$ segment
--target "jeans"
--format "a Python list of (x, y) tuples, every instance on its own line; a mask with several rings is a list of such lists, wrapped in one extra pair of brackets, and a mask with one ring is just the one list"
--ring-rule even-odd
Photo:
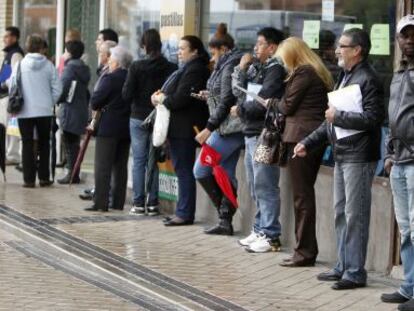
[(171, 158), (178, 181), (178, 199), (175, 212), (176, 216), (184, 220), (193, 221), (194, 219), (196, 203), (196, 184), (193, 172), (193, 168), (195, 160), (196, 144), (194, 138), (169, 138)]
[(144, 122), (141, 120), (131, 118), (130, 123), (131, 145), (133, 157), (132, 177), (133, 181), (133, 204), (139, 206), (143, 206), (147, 203), (151, 206), (158, 205), (158, 193), (159, 187), (158, 168), (157, 164), (153, 169), (153, 177), (151, 185), (150, 185), (148, 202), (144, 202), (146, 201), (145, 185), (146, 179), (146, 174), (150, 168), (147, 167), (149, 150), (151, 139), (150, 132), (140, 126)]
[(281, 226), (279, 221), (280, 209), (280, 196), (279, 179), (280, 171), (278, 166), (258, 163), (253, 159), (256, 148), (257, 140), (257, 136), (252, 137), (245, 137), (245, 164), (247, 179), (252, 197), (257, 207), (253, 229), (257, 233), (263, 233), (270, 238), (276, 238), (280, 236), (281, 232)]
[[(242, 146), (243, 148), (244, 142), (243, 135), (240, 133), (231, 134), (231, 135), (222, 136), (215, 130), (211, 135), (207, 141), (208, 146), (209, 145), (221, 154), (221, 160), (220, 165), (224, 168), (228, 175), (234, 187), (237, 188), (237, 180), (235, 174), (236, 168), (240, 153)], [(193, 172), (196, 179), (204, 178), (212, 175), (212, 168), (208, 166), (203, 166), (198, 158), (194, 166)]]
[(404, 281), (400, 287), (399, 292), (408, 299), (413, 298), (414, 294), (414, 166), (413, 162), (408, 164), (394, 164), (391, 170), (390, 179), (393, 196), (395, 213), (401, 236), (401, 255), (404, 272)]
[(371, 204), (371, 188), (377, 162), (359, 163), (342, 163), (336, 162), (334, 170), (334, 197), (335, 219), (335, 226), (337, 242), (337, 263), (334, 269), (337, 274), (342, 276), (342, 278), (356, 283), (366, 283), (367, 273), (364, 267), (366, 259), (369, 231)]
[[(25, 183), (34, 183), (36, 179), (36, 172), (37, 172), (39, 180), (44, 181), (49, 181), (50, 175), (50, 138), (52, 117), (35, 117), (33, 118), (24, 118), (18, 119), (19, 127), (22, 139), (23, 178)], [(34, 149), (34, 130), (36, 127), (38, 138), (37, 144), (38, 144), (37, 150)], [(39, 158), (39, 163), (37, 166), (37, 158)]]

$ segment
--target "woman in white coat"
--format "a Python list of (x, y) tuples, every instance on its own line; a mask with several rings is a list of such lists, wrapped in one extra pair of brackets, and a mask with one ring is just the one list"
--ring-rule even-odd
[[(45, 56), (41, 54), (44, 44), (43, 40), (40, 36), (32, 35), (26, 39), (26, 46), (27, 54), (20, 63), (21, 79), (21, 89), (23, 94), (24, 102), (22, 110), (16, 114), (22, 139), (22, 156), (24, 187), (35, 188), (36, 174), (37, 173), (40, 187), (49, 186), (54, 182), (50, 180), (50, 167), (49, 169), (51, 123), (53, 114), (53, 108), (60, 96), (62, 89), (61, 83), (58, 77), (57, 71), (53, 65)], [(36, 128), (38, 142), (36, 153), (34, 147), (34, 134)], [(16, 83), (17, 70), (13, 73), (12, 80), (12, 85)], [(38, 157), (39, 165), (35, 165)]]

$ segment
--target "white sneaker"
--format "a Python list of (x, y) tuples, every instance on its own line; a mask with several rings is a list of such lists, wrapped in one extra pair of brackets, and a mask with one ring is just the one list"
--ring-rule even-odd
[(280, 251), (281, 246), (279, 238), (273, 239), (273, 240), (269, 238), (265, 235), (264, 234), (260, 234), (256, 240), (248, 246), (246, 247), (246, 251), (252, 253), (258, 253), (273, 252)]
[(143, 206), (137, 206), (133, 205), (129, 212), (130, 215), (141, 215), (145, 214), (145, 207)]
[(248, 246), (252, 243), (256, 241), (259, 236), (259, 234), (258, 234), (253, 231), (251, 231), (251, 234), (247, 237), (243, 239), (239, 240), (238, 239), (238, 243), (242, 246)]

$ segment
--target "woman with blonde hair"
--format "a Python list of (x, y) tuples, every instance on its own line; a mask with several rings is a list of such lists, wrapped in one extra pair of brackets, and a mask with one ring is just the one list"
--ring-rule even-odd
[(294, 200), (295, 224), (295, 231), (296, 243), (292, 257), (284, 260), (281, 265), (286, 267), (313, 266), (315, 262), (318, 252), (315, 228), (316, 209), (314, 186), (323, 154), (324, 147), (315, 150), (305, 158), (293, 157), (294, 145), (315, 130), (324, 120), (324, 113), (327, 108), (328, 99), (327, 94), (333, 87), (334, 82), (330, 73), (316, 54), (300, 38), (292, 37), (283, 41), (280, 45), (275, 56), (282, 61), (287, 71), (285, 95), (280, 99), (272, 99), (268, 101), (268, 105), (275, 105), (280, 113), (286, 115), (286, 123), (282, 138), (287, 150), (287, 164), (290, 177), (292, 181), (292, 188)]

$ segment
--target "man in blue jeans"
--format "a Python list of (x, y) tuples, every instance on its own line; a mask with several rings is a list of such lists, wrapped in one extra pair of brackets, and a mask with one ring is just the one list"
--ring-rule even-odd
[(266, 99), (271, 98), (281, 98), (284, 92), (285, 69), (273, 56), (284, 37), (283, 32), (271, 27), (267, 27), (259, 31), (257, 35), (257, 41), (254, 49), (255, 57), (250, 54), (245, 54), (240, 61), (240, 65), (236, 66), (233, 74), (233, 94), (239, 98), (239, 105), (232, 108), (232, 112), (240, 117), (244, 125), (243, 132), (245, 139), (245, 165), (247, 178), (251, 194), (257, 209), (253, 229), (250, 235), (243, 239), (239, 240), (239, 244), (245, 247), (247, 251), (259, 253), (280, 250), (280, 241), (281, 227), (279, 222), (280, 208), (279, 168), (276, 164), (268, 165), (255, 162), (253, 158), (256, 148), (258, 138), (263, 128), (266, 109), (259, 102), (243, 97), (246, 95), (234, 87), (236, 85), (258, 91), (258, 95)]
[[(371, 205), (371, 188), (377, 162), (380, 158), (381, 128), (385, 113), (383, 99), (383, 89), (380, 81), (374, 69), (368, 64), (367, 59), (371, 46), (369, 34), (360, 29), (354, 28), (344, 32), (338, 42), (336, 53), (338, 60), (338, 65), (343, 69), (335, 89), (340, 89), (347, 86), (354, 85), (360, 86), (362, 112), (347, 111), (336, 109), (331, 102), (329, 109), (325, 113), (326, 120), (323, 124), (295, 147), (294, 152), (296, 156), (306, 156), (306, 152), (329, 141), (332, 143), (335, 163), (334, 174), (334, 192), (335, 226), (337, 241), (337, 263), (333, 269), (318, 275), (318, 280), (325, 281), (337, 281), (331, 288), (338, 291), (366, 286), (367, 275), (365, 265), (368, 241)], [(339, 137), (340, 129), (351, 130), (345, 135)]]
[(414, 311), (414, 77), (414, 15), (409, 15), (402, 18), (397, 26), (397, 37), (400, 48), (405, 58), (401, 63), (400, 68), (394, 75), (390, 88), (389, 115), (389, 131), (385, 167), (386, 172), (390, 174), (390, 179), (393, 196), (395, 213), (401, 236), (401, 256), (404, 273), (404, 280), (398, 291), (390, 294), (382, 294), (381, 301), (389, 303), (399, 303), (398, 310), (405, 311)]

